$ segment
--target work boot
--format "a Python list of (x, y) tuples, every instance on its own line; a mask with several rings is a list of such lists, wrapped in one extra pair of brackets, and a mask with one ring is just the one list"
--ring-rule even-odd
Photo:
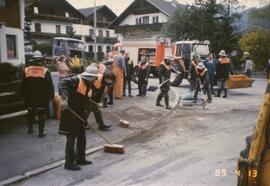
[(44, 132), (45, 122), (45, 120), (44, 119), (40, 119), (39, 122), (39, 127), (38, 125), (39, 129), (39, 133), (38, 137), (41, 138), (46, 136), (46, 132)]
[(160, 104), (160, 103), (162, 99), (162, 94), (160, 93), (157, 98), (156, 105), (157, 106), (163, 107), (165, 105)]
[(69, 164), (65, 164), (64, 167), (65, 169), (74, 171), (81, 170), (81, 169), (78, 165), (74, 164), (68, 165)]
[(99, 127), (99, 130), (107, 130), (111, 128), (111, 125), (107, 125), (103, 124), (104, 125), (99, 125), (98, 129)]
[(224, 89), (224, 94), (223, 98), (227, 98), (227, 88)]
[(76, 161), (77, 165), (88, 165), (92, 164), (92, 161), (90, 161), (85, 159), (83, 160), (78, 160)]
[(166, 107), (164, 107), (168, 110), (171, 110), (173, 108), (169, 106), (169, 97), (167, 96), (165, 97), (165, 101)]
[(110, 101), (106, 104), (109, 105), (113, 105), (113, 103), (114, 102)]
[(221, 95), (221, 89), (218, 89), (217, 92), (218, 93), (214, 96), (216, 97), (220, 97)]

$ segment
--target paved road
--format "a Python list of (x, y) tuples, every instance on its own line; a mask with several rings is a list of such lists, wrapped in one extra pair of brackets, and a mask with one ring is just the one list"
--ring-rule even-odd
[[(208, 105), (207, 110), (202, 110), (201, 106), (186, 107), (181, 106), (176, 110), (165, 120), (158, 119), (149, 121), (148, 126), (144, 125), (143, 129), (137, 136), (128, 138), (122, 142), (125, 146), (127, 152), (123, 155), (107, 154), (103, 152), (98, 152), (87, 157), (93, 160), (94, 164), (83, 168), (83, 171), (75, 172), (66, 171), (61, 167), (47, 172), (16, 184), (17, 185), (88, 185), (107, 186), (146, 185), (153, 186), (157, 185), (180, 186), (185, 185), (198, 186), (202, 185), (213, 186), (220, 185), (229, 186), (236, 185), (237, 178), (234, 173), (239, 153), (245, 146), (245, 137), (251, 133), (255, 124), (260, 103), (261, 103), (265, 89), (266, 81), (261, 79), (257, 79), (252, 88), (230, 91), (228, 99), (220, 98), (216, 98), (211, 105)], [(225, 175), (218, 175), (219, 170), (227, 171)], [(186, 88), (178, 88), (179, 93), (185, 92)]]

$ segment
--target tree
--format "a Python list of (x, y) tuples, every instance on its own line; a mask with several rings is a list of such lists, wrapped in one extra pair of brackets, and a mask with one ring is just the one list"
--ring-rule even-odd
[(218, 53), (221, 49), (225, 49), (227, 51), (231, 51), (237, 47), (238, 39), (237, 26), (234, 24), (237, 17), (237, 13), (231, 13), (231, 5), (226, 6), (222, 4), (217, 4), (215, 0), (199, 0), (196, 4), (182, 8), (177, 9), (169, 20), (165, 28), (166, 35), (170, 37), (174, 40), (178, 40), (187, 37), (192, 40), (209, 40), (211, 44), (214, 53)]
[(270, 29), (270, 4), (268, 4), (268, 5), (261, 8), (254, 9), (250, 11), (249, 17), (251, 21), (254, 26), (254, 27), (264, 29)]
[(243, 35), (239, 42), (241, 47), (242, 51), (246, 51), (250, 53), (250, 56), (256, 65), (256, 68), (260, 70), (262, 70), (267, 60), (270, 59), (270, 31), (260, 30), (256, 30), (258, 31), (252, 31), (247, 33)]
[(76, 30), (75, 32), (73, 26), (69, 26), (67, 30), (67, 36), (71, 38), (73, 38), (76, 32)]

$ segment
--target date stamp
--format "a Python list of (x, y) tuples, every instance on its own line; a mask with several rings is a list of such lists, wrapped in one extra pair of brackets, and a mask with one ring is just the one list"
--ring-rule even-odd
[[(240, 176), (242, 175), (240, 174), (244, 174), (239, 170), (236, 170), (232, 172), (226, 169), (215, 169), (214, 174), (217, 177), (225, 177), (231, 174), (231, 173), (234, 174), (239, 177)], [(248, 176), (254, 178), (256, 178), (258, 174), (257, 170), (249, 170), (248, 172)]]

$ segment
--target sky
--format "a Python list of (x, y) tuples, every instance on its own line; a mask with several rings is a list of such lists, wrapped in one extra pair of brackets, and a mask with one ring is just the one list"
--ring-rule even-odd
[[(111, 8), (113, 12), (117, 15), (120, 15), (133, 0), (96, 0), (96, 5), (106, 5), (110, 8)], [(70, 3), (76, 8), (82, 8), (93, 7), (94, 5), (94, 0), (66, 0)], [(260, 0), (239, 0), (241, 4), (243, 4), (247, 7), (255, 7), (260, 5)], [(184, 4), (189, 4), (194, 2), (194, 0), (177, 0), (179, 3)], [(169, 1), (171, 0), (166, 0)], [(264, 0), (266, 1), (268, 0)]]

